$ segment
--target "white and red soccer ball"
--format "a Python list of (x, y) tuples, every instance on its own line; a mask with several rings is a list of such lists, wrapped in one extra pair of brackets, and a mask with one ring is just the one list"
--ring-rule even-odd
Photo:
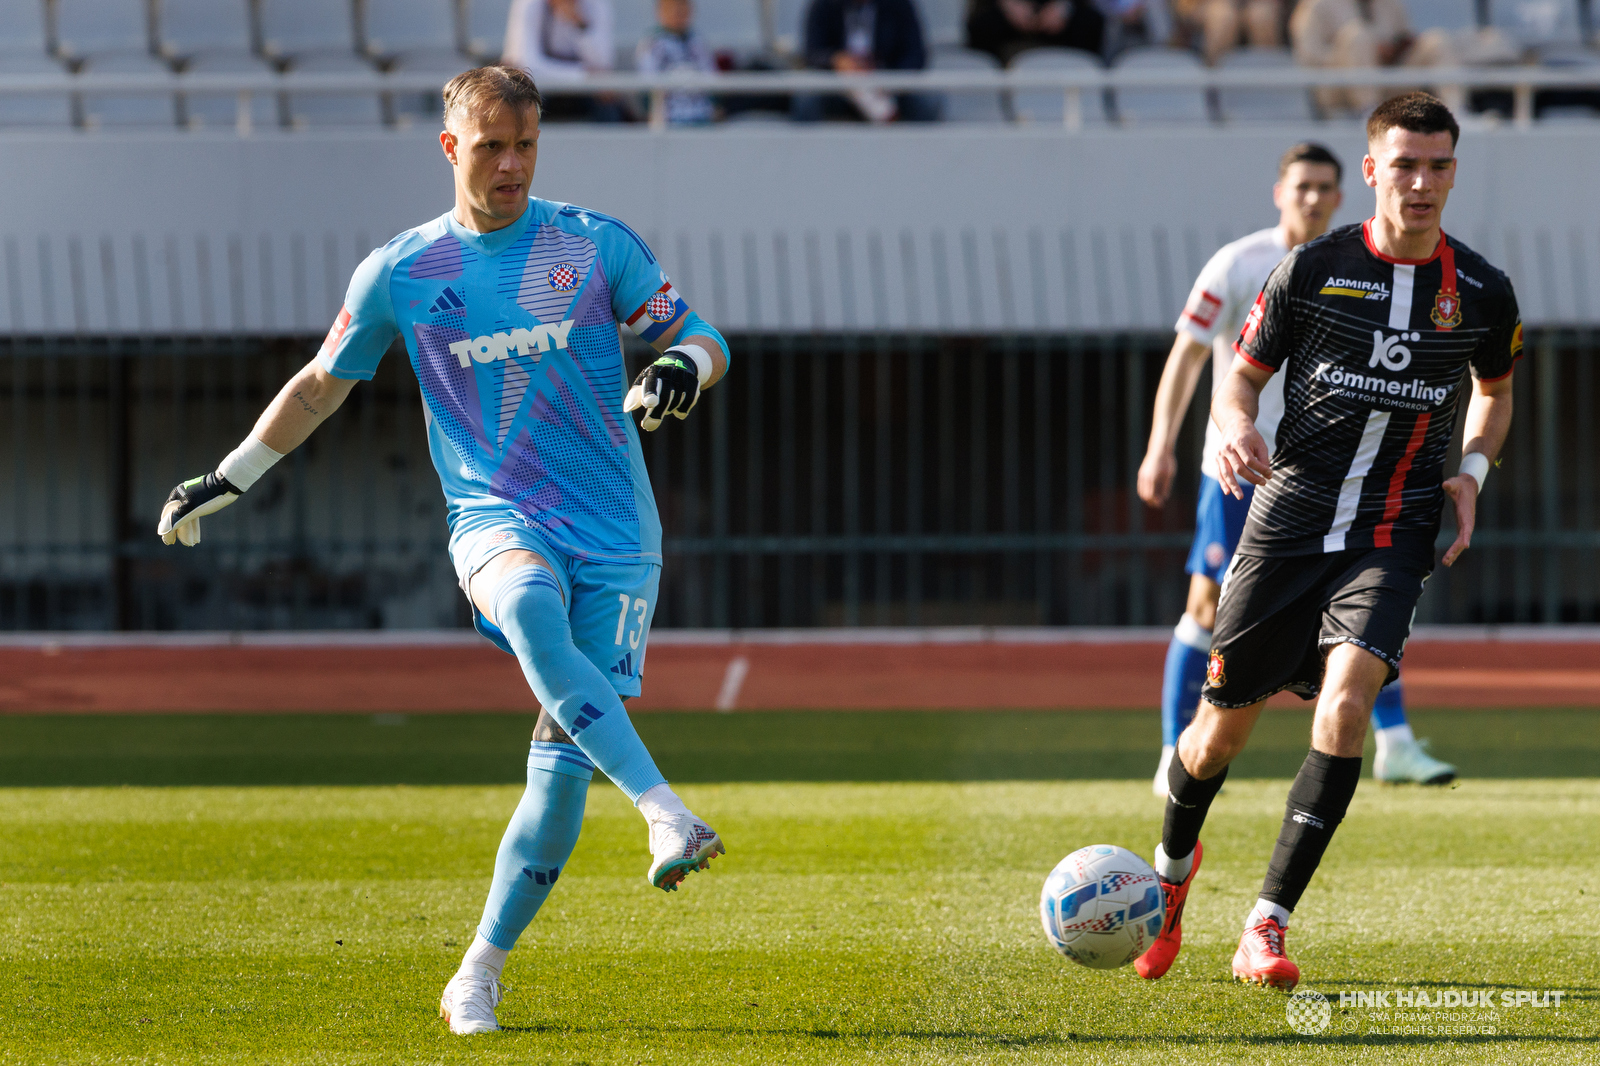
[(1161, 929), (1165, 916), (1164, 897), (1155, 872), (1142, 858), (1123, 848), (1110, 845), (1092, 845), (1075, 851), (1060, 862), (1045, 880), (1040, 902), (1041, 923), (1050, 942), (1062, 954), (1080, 964), (1093, 969), (1114, 969), (1134, 960), (1151, 946)]

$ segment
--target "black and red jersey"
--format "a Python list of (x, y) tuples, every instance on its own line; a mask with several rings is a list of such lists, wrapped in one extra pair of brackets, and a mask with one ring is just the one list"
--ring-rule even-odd
[(1442, 235), (1434, 254), (1425, 260), (1396, 260), (1378, 253), (1370, 238), (1369, 223), (1338, 228), (1290, 252), (1269, 277), (1236, 342), (1235, 352), (1259, 368), (1285, 373), (1285, 410), (1277, 431), (1272, 478), (1256, 490), (1238, 551), (1255, 555), (1297, 555), (1393, 544), (1398, 539), (1431, 543), (1438, 530), (1443, 501), (1443, 468), (1468, 367), (1478, 379), (1495, 380), (1510, 374), (1523, 344), (1516, 299), (1507, 276), (1461, 243)]

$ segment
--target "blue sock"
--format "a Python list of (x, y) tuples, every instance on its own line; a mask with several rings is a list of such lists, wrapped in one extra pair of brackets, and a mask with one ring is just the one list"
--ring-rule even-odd
[(1161, 710), (1163, 746), (1175, 745), (1179, 735), (1194, 717), (1207, 671), (1211, 634), (1186, 613), (1175, 628), (1167, 653), (1163, 683)]
[(666, 781), (634, 729), (622, 703), (606, 677), (575, 646), (561, 588), (553, 574), (543, 566), (527, 566), (513, 570), (494, 595), (494, 619), (517, 656), (526, 677), (541, 704), (594, 765), (604, 772), (634, 802), (644, 791)]
[(498, 851), (493, 882), (477, 932), (497, 948), (509, 951), (542, 905), (557, 880), (577, 842), (593, 767), (572, 745), (534, 741), (530, 751), (527, 788), (507, 828)]
[(1374, 729), (1379, 730), (1407, 724), (1400, 680), (1396, 680), (1381, 689), (1373, 706), (1371, 722)]

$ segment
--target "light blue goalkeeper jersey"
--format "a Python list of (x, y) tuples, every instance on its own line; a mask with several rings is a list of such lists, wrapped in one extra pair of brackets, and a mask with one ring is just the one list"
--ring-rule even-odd
[(421, 388), (431, 456), (440, 477), (451, 527), (479, 509), (514, 507), (523, 521), (553, 546), (577, 558), (606, 562), (660, 562), (661, 529), (635, 426), (621, 409), (628, 384), (618, 326), (624, 322), (649, 341), (686, 309), (646, 244), (621, 221), (571, 205), (535, 199), (514, 225), (485, 235), (465, 229), (449, 214), (398, 235), (356, 269), (342, 310), (317, 356), (326, 372), (345, 379), (370, 379), (397, 334), (403, 338)]

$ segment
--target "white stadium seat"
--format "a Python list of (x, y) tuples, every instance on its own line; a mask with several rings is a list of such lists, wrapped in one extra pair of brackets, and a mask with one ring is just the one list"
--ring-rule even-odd
[(1492, 25), (1505, 31), (1525, 47), (1536, 47), (1558, 45), (1579, 45), (1583, 43), (1576, 0), (1491, 0), (1490, 9)]
[[(1115, 92), (1115, 106), (1119, 121), (1124, 124), (1203, 124), (1210, 120), (1203, 89), (1153, 88), (1119, 89)], [(1115, 67), (1120, 70), (1201, 70), (1200, 59), (1193, 53), (1185, 50), (1165, 48), (1138, 48), (1128, 50), (1118, 57)]]
[(60, 84), (60, 91), (47, 94), (0, 94), (0, 128), (22, 127), (70, 127), (73, 121), (71, 102), (72, 80), (60, 63), (45, 54), (41, 49), (37, 51), (0, 51), (0, 75), (23, 75), (45, 78)]
[(473, 55), (490, 60), (498, 58), (502, 53), (511, 0), (463, 0), (466, 10), (467, 47)]
[(442, 69), (454, 66), (456, 56), (461, 54), (455, 4), (450, 0), (365, 0), (363, 15), (364, 46), (369, 55), (406, 57), (412, 69), (437, 66)]
[(353, 8), (349, 0), (257, 0), (262, 38), (262, 49), (269, 55), (293, 58), (315, 54), (353, 54), (357, 51)]
[[(655, 0), (612, 0), (613, 18), (613, 41), (617, 58), (617, 69), (634, 69), (635, 48), (655, 26)], [(704, 38), (707, 28), (696, 4), (696, 28)]]
[(152, 29), (145, 0), (54, 0), (57, 51), (62, 55), (76, 57), (108, 52), (149, 53), (152, 43)]
[[(92, 128), (119, 127), (172, 127), (176, 125), (175, 92), (159, 93), (104, 93), (86, 92), (82, 94), (85, 124)], [(127, 51), (109, 51), (96, 53), (88, 57), (80, 68), (80, 75), (113, 74), (136, 74), (159, 78), (173, 78), (172, 72), (166, 64), (151, 54)]]
[(781, 53), (800, 53), (804, 46), (804, 22), (809, 5), (808, 0), (774, 0), (774, 49)]
[(383, 110), (378, 93), (328, 93), (293, 91), (296, 74), (361, 74), (374, 72), (372, 64), (357, 52), (353, 8), (347, 0), (258, 0), (263, 47), (267, 54), (287, 63), (286, 89), (290, 124), (296, 127), (374, 126), (383, 124)]
[(188, 57), (201, 53), (251, 53), (257, 44), (252, 39), (248, 0), (158, 0), (156, 37), (163, 55)]
[[(1022, 52), (1011, 61), (1010, 68), (1015, 71), (1036, 70), (1102, 70), (1103, 66), (1097, 56), (1076, 49), (1037, 48)], [(1020, 90), (1013, 95), (1012, 111), (1019, 121), (1047, 124), (1060, 124), (1064, 122), (1066, 97), (1062, 90)], [(1102, 91), (1086, 89), (1080, 92), (1080, 112), (1084, 126), (1104, 126), (1107, 118)]]
[(964, 45), (966, 40), (965, 23), (967, 5), (965, 0), (923, 0), (915, 3), (921, 22), (926, 45), (931, 49), (935, 47)]
[[(980, 91), (958, 92), (945, 92), (944, 120), (959, 122), (1004, 122), (1006, 118), (999, 91)], [(962, 48), (935, 48), (930, 57), (930, 69), (947, 71), (962, 70), (999, 70), (1000, 63), (989, 53)]]
[(1476, 9), (1476, 0), (1407, 0), (1406, 9), (1412, 25), (1417, 31), (1434, 28), (1455, 31), (1472, 30), (1477, 28)]
[[(1221, 109), (1225, 119), (1231, 121), (1271, 121), (1305, 123), (1316, 120), (1309, 93), (1306, 89), (1258, 87), (1222, 88), (1220, 92)], [(1260, 70), (1293, 69), (1296, 65), (1287, 49), (1259, 48), (1240, 48), (1226, 55), (1221, 66), (1227, 70)]]
[(26, 53), (41, 54), (46, 50), (45, 0), (0, 0), (0, 57)]
[[(696, 0), (694, 7), (694, 24), (703, 39), (713, 50), (728, 49), (749, 53), (761, 51), (762, 45), (759, 0)], [(653, 24), (653, 4), (651, 21)]]

